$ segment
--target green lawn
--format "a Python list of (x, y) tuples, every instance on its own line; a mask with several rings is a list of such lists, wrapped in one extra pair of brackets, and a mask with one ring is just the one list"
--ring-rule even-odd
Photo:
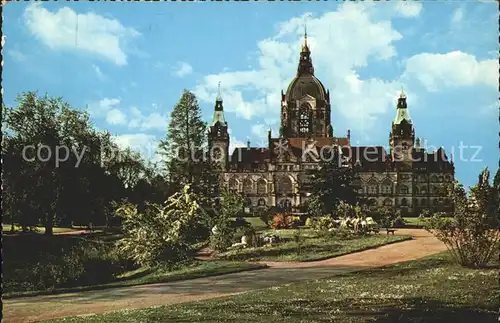
[(418, 227), (423, 228), (424, 226), (424, 222), (418, 217), (405, 217), (403, 218), (406, 224), (406, 225), (414, 227)]
[(301, 229), (301, 247), (294, 239), (295, 230), (277, 230), (272, 232), (281, 237), (283, 242), (270, 246), (232, 250), (219, 255), (220, 259), (231, 260), (238, 260), (255, 261), (259, 260), (268, 261), (308, 261), (325, 259), (380, 246), (387, 244), (411, 239), (411, 236), (385, 235), (372, 235), (347, 239), (339, 237), (323, 237), (313, 230), (309, 229)]
[(462, 323), (479, 322), (483, 323), (496, 322), (498, 315), (498, 300), (500, 296), (500, 289), (498, 283), (498, 268), (475, 270), (460, 267), (451, 262), (447, 254), (443, 253), (419, 260), (371, 270), (337, 276), (327, 279), (286, 285), (248, 292), (235, 296), (177, 305), (136, 310), (128, 310), (102, 315), (98, 315), (81, 318), (65, 318), (57, 322), (210, 322), (242, 323), (253, 322), (295, 323), (304, 322), (324, 322), (347, 323), (372, 322), (384, 323), (395, 322), (423, 322), (428, 323), (445, 322)]
[(423, 222), (417, 217), (403, 217), (404, 220), (407, 225), (423, 227)]
[[(256, 231), (259, 231), (267, 229), (269, 227), (258, 217), (242, 217), (248, 222), (249, 222)], [(236, 218), (232, 218), (233, 220)]]
[(176, 270), (170, 271), (164, 267), (148, 268), (142, 268), (127, 272), (117, 277), (117, 281), (110, 283), (98, 285), (54, 289), (49, 291), (38, 291), (18, 292), (4, 293), (3, 297), (7, 298), (25, 296), (31, 296), (45, 294), (52, 294), (68, 292), (77, 292), (87, 290), (91, 290), (104, 289), (108, 288), (158, 283), (168, 282), (198, 278), (258, 269), (266, 268), (268, 266), (257, 264), (252, 264), (244, 262), (222, 261), (197, 261), (190, 265)]
[[(79, 229), (70, 228), (58, 227), (54, 227), (53, 230), (54, 233), (58, 233), (67, 232), (78, 231), (82, 229)], [(5, 233), (10, 233), (11, 231), (11, 224), (3, 224), (2, 222), (2, 232)], [(44, 232), (45, 234), (45, 228), (43, 227), (36, 227), (37, 231), (38, 232), (43, 234)], [(15, 229), (16, 231), (20, 231), (22, 227), (15, 225)]]

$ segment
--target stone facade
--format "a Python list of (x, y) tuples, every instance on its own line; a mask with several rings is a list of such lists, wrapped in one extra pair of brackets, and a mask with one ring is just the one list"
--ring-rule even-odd
[(229, 144), (228, 125), (224, 117), (222, 99), (220, 93), (216, 100), (213, 120), (210, 126), (208, 136), (211, 155), (219, 164), (224, 184), (232, 190), (244, 193), (249, 209), (261, 206), (281, 206), (287, 208), (296, 209), (307, 201), (310, 195), (307, 188), (307, 170), (318, 167), (319, 160), (332, 155), (332, 149), (340, 149), (346, 165), (355, 169), (361, 194), (369, 198), (374, 206), (388, 206), (401, 209), (404, 214), (418, 215), (422, 209), (441, 210), (451, 210), (453, 202), (446, 196), (442, 196), (437, 188), (444, 183), (454, 181), (454, 166), (441, 148), (433, 152), (428, 152), (421, 148), (419, 138), (415, 139), (415, 130), (408, 111), (405, 94), (401, 93), (396, 109), (396, 116), (391, 126), (388, 153), (383, 146), (350, 146), (350, 131), (343, 137), (334, 137), (330, 119), (331, 111), (329, 92), (315, 76), (306, 36), (301, 52), (297, 74), (290, 84), (286, 92), (282, 93), (280, 134), (276, 137), (268, 130), (268, 147), (250, 147), (236, 148), (233, 152), (229, 153)]

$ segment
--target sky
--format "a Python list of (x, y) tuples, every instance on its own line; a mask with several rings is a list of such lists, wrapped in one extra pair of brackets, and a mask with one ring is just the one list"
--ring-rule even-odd
[(387, 147), (391, 123), (395, 116), (396, 101), (402, 88), (405, 92), (416, 135), (430, 151), (443, 146), (455, 162), (457, 179), (467, 186), (474, 184), (480, 171), (486, 166), (495, 171), (499, 163), (498, 130), (498, 29), (497, 4), (493, 1), (392, 2), (277, 2), (267, 3), (247, 2), (196, 2), (130, 3), (94, 2), (8, 3), (4, 9), (4, 58), (3, 81), (4, 103), (12, 107), (18, 94), (31, 90), (63, 98), (76, 108), (88, 111), (96, 128), (110, 131), (119, 145), (131, 147), (154, 160), (158, 140), (165, 138), (171, 111), (185, 89), (193, 91), (199, 100), (204, 120), (211, 121), (219, 81), (230, 131), (231, 146), (265, 146), (269, 127), (278, 135), (281, 91), (285, 91), (296, 72), (305, 24), (316, 75), (330, 92), (334, 136), (343, 137), (350, 128), (352, 145), (378, 145)]

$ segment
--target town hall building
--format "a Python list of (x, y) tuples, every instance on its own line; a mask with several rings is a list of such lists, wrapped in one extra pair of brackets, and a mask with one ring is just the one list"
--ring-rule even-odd
[(383, 206), (401, 209), (404, 214), (418, 215), (422, 209), (429, 209), (433, 211), (443, 211), (452, 209), (452, 201), (438, 189), (441, 184), (454, 181), (454, 163), (449, 160), (442, 148), (430, 153), (420, 146), (420, 139), (415, 137), (415, 129), (409, 114), (405, 95), (402, 91), (396, 105), (396, 115), (390, 127), (389, 142), (389, 152), (382, 146), (351, 146), (349, 129), (345, 136), (335, 136), (331, 122), (330, 93), (315, 75), (310, 52), (305, 34), (296, 75), (290, 83), (286, 92), (281, 94), (281, 122), (280, 133), (275, 135), (268, 131), (268, 147), (242, 147), (229, 151), (230, 138), (228, 132), (228, 124), (224, 116), (223, 101), (219, 93), (215, 102), (214, 115), (208, 131), (208, 141), (222, 172), (222, 180), (227, 187), (246, 196), (247, 207), (251, 209), (264, 206), (280, 206), (286, 209), (297, 210), (307, 201), (310, 195), (307, 188), (307, 170), (317, 168), (320, 160), (330, 153), (332, 148), (340, 149), (345, 164), (354, 168), (356, 175), (356, 185), (363, 196), (369, 199), (372, 206)]

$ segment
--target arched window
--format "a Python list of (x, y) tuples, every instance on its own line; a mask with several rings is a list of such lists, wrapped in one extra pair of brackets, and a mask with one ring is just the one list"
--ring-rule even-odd
[(435, 175), (434, 174), (431, 178), (431, 182), (438, 182), (438, 177)]
[(420, 191), (420, 195), (426, 195), (427, 193), (427, 188), (425, 187), (421, 187)]
[(393, 205), (393, 201), (390, 199), (388, 198), (384, 200), (383, 205), (386, 206), (391, 206)]
[(252, 200), (250, 198), (246, 198), (245, 201), (245, 207), (251, 207), (252, 205)]
[(389, 179), (385, 179), (382, 185), (382, 193), (385, 194), (392, 194), (392, 183)]
[(265, 206), (266, 204), (266, 200), (262, 198), (261, 197), (258, 201), (258, 206)]
[(368, 182), (368, 184), (367, 188), (368, 194), (374, 195), (378, 193), (378, 184), (376, 180), (372, 179)]
[(229, 189), (234, 192), (237, 192), (238, 190), (238, 181), (236, 179), (232, 178), (231, 178), (229, 182)]
[(253, 189), (252, 181), (248, 178), (246, 178), (243, 183), (243, 192), (244, 194), (248, 194), (252, 193)]
[(409, 192), (409, 190), (407, 186), (403, 185), (402, 184), (399, 188), (399, 192), (402, 194), (408, 194)]
[(259, 179), (257, 183), (257, 194), (266, 194), (267, 190), (267, 184), (265, 180), (263, 179)]
[(278, 188), (278, 193), (285, 194), (289, 194), (293, 193), (293, 185), (291, 180), (288, 176), (284, 176), (280, 178), (277, 184)]
[(288, 199), (284, 199), (279, 202), (279, 207), (284, 211), (290, 211), (292, 206), (292, 202)]
[(378, 205), (377, 200), (372, 198), (373, 199), (369, 199), (368, 202), (369, 207), (375, 208), (373, 207), (376, 207)]
[(300, 107), (299, 114), (299, 118), (298, 123), (299, 133), (303, 135), (308, 134), (311, 132), (311, 113), (309, 105), (305, 104)]

